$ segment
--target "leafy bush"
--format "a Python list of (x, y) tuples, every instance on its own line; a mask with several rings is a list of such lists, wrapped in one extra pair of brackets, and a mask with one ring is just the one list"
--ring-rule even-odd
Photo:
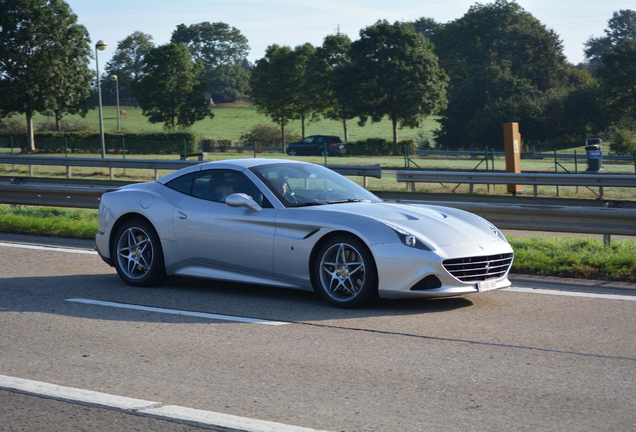
[(614, 154), (621, 155), (632, 155), (636, 149), (636, 140), (634, 139), (634, 135), (632, 131), (628, 129), (618, 129), (613, 132), (612, 137), (612, 142), (610, 146), (611, 150)]
[[(193, 133), (184, 132), (164, 133), (135, 133), (105, 134), (106, 151), (112, 153), (121, 153), (125, 150), (126, 154), (181, 154), (185, 151), (191, 153), (196, 150), (197, 139)], [(99, 153), (101, 150), (100, 135), (91, 131), (70, 132), (44, 131), (35, 133), (36, 148), (39, 152), (50, 153)], [(26, 138), (23, 134), (14, 138), (16, 148), (26, 149)]]
[[(262, 146), (280, 146), (283, 141), (280, 129), (272, 125), (258, 124), (251, 128), (249, 132), (242, 135), (239, 140), (244, 145), (250, 145), (254, 143), (260, 144)], [(301, 136), (295, 133), (287, 132), (285, 142), (289, 143), (301, 140)]]
[[(86, 131), (92, 129), (86, 122), (79, 120), (74, 120), (61, 119), (58, 126), (60, 132), (73, 132)], [(47, 118), (47, 119), (38, 125), (36, 129), (37, 132), (48, 131), (57, 131), (55, 122), (51, 118)]]
[(12, 119), (7, 119), (0, 122), (0, 136), (16, 136), (28, 133), (26, 125), (22, 122)]
[[(346, 143), (347, 155), (354, 156), (384, 156), (393, 155), (393, 143), (381, 138), (371, 138), (369, 139)], [(398, 155), (403, 155), (405, 146), (409, 147), (409, 154), (414, 154), (416, 146), (414, 140), (405, 140), (398, 142)]]

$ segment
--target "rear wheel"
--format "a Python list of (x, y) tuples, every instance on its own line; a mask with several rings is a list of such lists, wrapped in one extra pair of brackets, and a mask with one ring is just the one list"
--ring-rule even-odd
[(166, 280), (165, 264), (159, 238), (152, 225), (141, 219), (133, 219), (123, 224), (118, 230), (115, 236), (113, 245), (114, 263), (117, 272), (123, 281), (132, 286), (146, 287), (158, 284)]
[(362, 306), (377, 296), (377, 275), (374, 260), (365, 244), (351, 236), (338, 236), (326, 242), (320, 249), (314, 262), (313, 281), (315, 290), (332, 305), (341, 308), (354, 308)]

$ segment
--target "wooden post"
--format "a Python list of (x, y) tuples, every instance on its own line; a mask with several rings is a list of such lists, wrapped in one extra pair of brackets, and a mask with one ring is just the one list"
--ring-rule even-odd
[[(518, 127), (518, 123), (504, 123), (504, 144), (506, 164), (506, 172), (511, 173), (521, 173), (520, 162), (521, 138)], [(514, 195), (522, 190), (521, 185), (509, 184), (507, 186), (507, 190)]]

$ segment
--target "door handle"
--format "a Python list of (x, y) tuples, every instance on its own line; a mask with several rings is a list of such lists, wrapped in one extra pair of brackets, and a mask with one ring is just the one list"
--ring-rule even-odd
[(187, 219), (187, 215), (181, 211), (179, 210), (176, 211), (176, 212), (179, 219)]

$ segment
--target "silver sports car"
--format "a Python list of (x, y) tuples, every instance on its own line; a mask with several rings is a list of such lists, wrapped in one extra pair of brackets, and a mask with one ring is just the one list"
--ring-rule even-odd
[(178, 170), (155, 181), (122, 187), (103, 194), (99, 208), (99, 230), (96, 236), (96, 248), (103, 260), (114, 267), (123, 281), (134, 286), (151, 286), (160, 283), (170, 276), (184, 276), (313, 290), (334, 306), (346, 308), (358, 307), (379, 296), (384, 298), (457, 296), (510, 286), (507, 275), (513, 261), (513, 251), (503, 234), (493, 225), (479, 216), (456, 209), (436, 206), (387, 203), (359, 185), (323, 166), (294, 161), (265, 159), (238, 159), (205, 163)]

